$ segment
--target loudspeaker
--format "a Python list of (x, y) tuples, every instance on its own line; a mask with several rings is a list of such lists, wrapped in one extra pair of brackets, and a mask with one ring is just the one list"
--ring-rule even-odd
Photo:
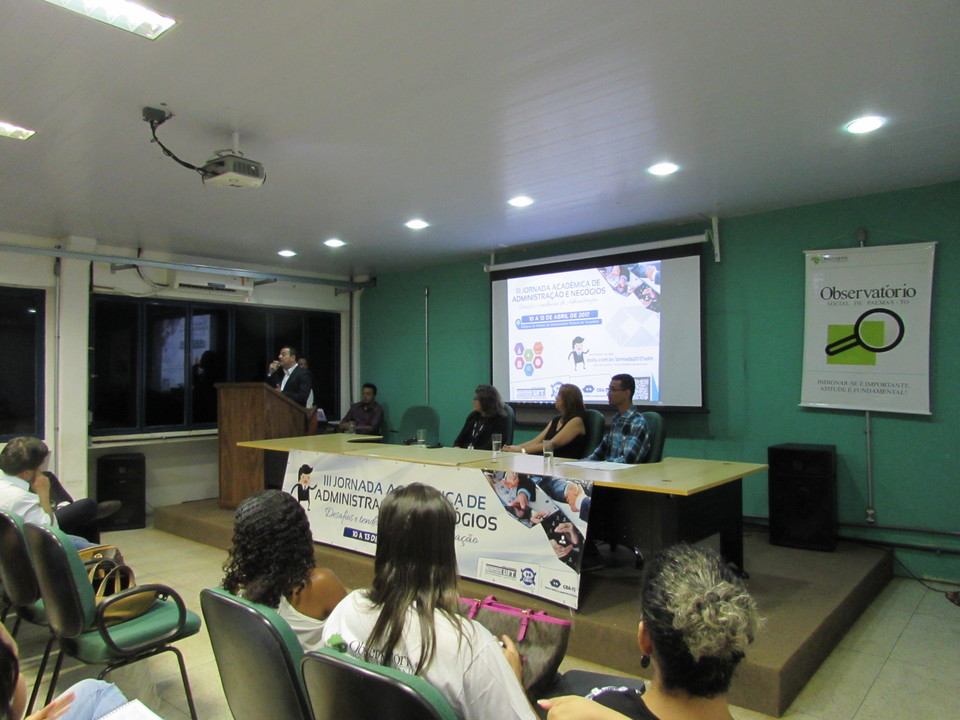
[(769, 540), (771, 544), (806, 549), (833, 551), (836, 545), (837, 533), (836, 446), (787, 443), (768, 447)]
[(97, 459), (97, 501), (116, 500), (121, 501), (121, 509), (115, 514), (99, 522), (99, 526), (102, 531), (143, 528), (146, 524), (145, 477), (145, 456), (140, 453), (103, 455)]

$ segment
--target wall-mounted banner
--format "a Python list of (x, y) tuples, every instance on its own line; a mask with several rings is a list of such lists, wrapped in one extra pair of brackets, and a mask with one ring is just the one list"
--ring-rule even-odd
[(921, 414), (929, 414), (929, 352), (933, 265), (936, 243), (928, 243), (831, 250), (805, 251), (806, 279), (804, 351), (801, 406)]
[(576, 609), (578, 602), (581, 563), (588, 522), (579, 515), (588, 508), (593, 485), (554, 477), (473, 468), (444, 466), (302, 451), (290, 451), (282, 489), (296, 496), (307, 512), (315, 541), (370, 555), (375, 555), (378, 512), (383, 498), (391, 489), (417, 481), (435, 487), (449, 498), (457, 512), (457, 555), (460, 575), (544, 598)]

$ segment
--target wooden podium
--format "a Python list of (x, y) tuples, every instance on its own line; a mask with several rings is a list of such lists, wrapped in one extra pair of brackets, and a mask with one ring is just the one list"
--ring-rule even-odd
[(265, 488), (264, 450), (236, 446), (238, 442), (245, 441), (301, 436), (305, 434), (308, 410), (263, 382), (245, 383), (220, 383), (215, 386), (218, 392), (219, 482), (219, 503), (222, 507), (235, 508), (243, 499)]

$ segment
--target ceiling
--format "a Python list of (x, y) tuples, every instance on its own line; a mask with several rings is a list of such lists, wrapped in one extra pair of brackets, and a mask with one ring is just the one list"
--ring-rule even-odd
[[(5, 0), (0, 7), (0, 119), (38, 131), (27, 142), (0, 138), (0, 231), (46, 237), (85, 236), (107, 245), (339, 275), (370, 274), (487, 254), (557, 238), (792, 206), (960, 178), (960, 3), (955, 0), (712, 0), (288, 0), (273, 3), (230, 0), (155, 0), (151, 5), (180, 22), (162, 38), (151, 42), (36, 0)], [(163, 105), (175, 115), (157, 131), (161, 141), (188, 163), (202, 164), (240, 132), (240, 150), (266, 167), (267, 181), (260, 189), (213, 188), (160, 152), (141, 116), (142, 107)], [(846, 134), (842, 124), (864, 113), (889, 117), (887, 126), (867, 137)], [(673, 177), (655, 178), (645, 168), (667, 158), (682, 166)], [(536, 204), (519, 210), (505, 202), (518, 193), (532, 196)], [(415, 216), (432, 225), (418, 233), (402, 225)], [(320, 244), (332, 236), (349, 243), (334, 251)], [(285, 247), (300, 253), (287, 261), (275, 254)]]

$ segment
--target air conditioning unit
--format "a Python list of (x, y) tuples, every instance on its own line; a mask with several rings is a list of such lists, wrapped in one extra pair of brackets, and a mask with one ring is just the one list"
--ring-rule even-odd
[(175, 289), (195, 292), (200, 291), (216, 294), (248, 298), (252, 296), (254, 289), (254, 280), (250, 278), (199, 272), (183, 271), (172, 271), (172, 279), (169, 285)]

